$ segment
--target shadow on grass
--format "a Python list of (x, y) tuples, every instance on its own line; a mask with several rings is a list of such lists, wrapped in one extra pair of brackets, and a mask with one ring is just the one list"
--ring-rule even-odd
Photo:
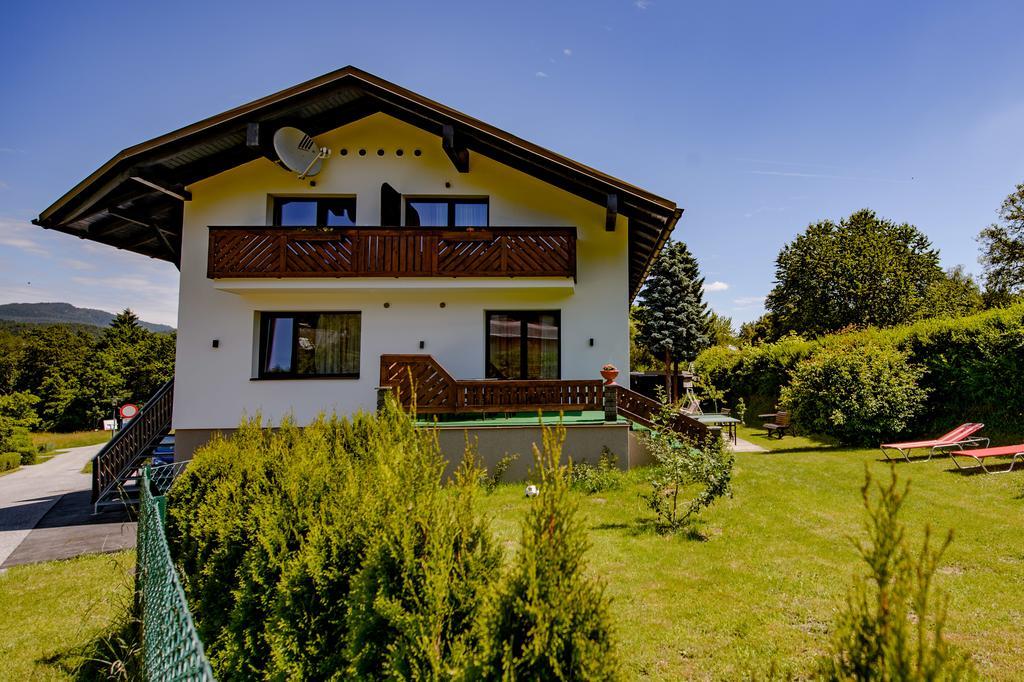
[(141, 662), (141, 645), (139, 639), (139, 622), (129, 614), (124, 614), (117, 624), (87, 643), (65, 650), (44, 658), (40, 662), (52, 667), (75, 680), (83, 682), (96, 682), (116, 680), (143, 680)]
[(602, 523), (591, 526), (590, 531), (624, 531), (626, 535), (633, 537), (652, 536), (674, 536), (691, 541), (708, 542), (711, 538), (699, 529), (699, 521), (687, 524), (677, 529), (673, 529), (662, 524), (653, 518), (639, 517), (631, 523)]

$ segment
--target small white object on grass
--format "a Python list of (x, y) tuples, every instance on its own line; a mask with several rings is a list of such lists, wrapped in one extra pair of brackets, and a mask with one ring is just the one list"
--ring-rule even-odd
[(539, 488), (535, 485), (531, 484), (526, 486), (525, 495), (528, 497), (536, 497), (539, 493)]

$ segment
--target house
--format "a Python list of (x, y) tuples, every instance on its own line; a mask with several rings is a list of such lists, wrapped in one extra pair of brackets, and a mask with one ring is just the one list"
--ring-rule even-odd
[[(149, 403), (130, 428), (98, 458), (95, 496), (137, 463), (146, 447), (173, 427), (178, 459), (186, 458), (215, 432), (233, 429), (245, 413), (276, 422), (289, 413), (302, 423), (325, 411), (375, 410), (383, 388), (409, 406), (415, 389), (419, 415), (440, 420), (444, 448), (461, 451), (467, 428), (480, 439), (481, 454), (492, 459), (509, 450), (522, 452), (522, 468), (537, 437), (536, 410), (570, 415), (567, 448), (578, 457), (596, 457), (604, 446), (628, 460), (630, 418), (645, 411), (634, 401), (631, 411), (597, 376), (607, 362), (629, 377), (628, 311), (648, 270), (682, 213), (675, 203), (548, 150), (356, 68), (347, 67), (121, 151), (39, 215), (36, 225), (174, 263), (181, 269), (175, 382)], [(283, 167), (274, 136), (284, 128), (296, 128), (305, 148), (330, 150), (309, 175)]]

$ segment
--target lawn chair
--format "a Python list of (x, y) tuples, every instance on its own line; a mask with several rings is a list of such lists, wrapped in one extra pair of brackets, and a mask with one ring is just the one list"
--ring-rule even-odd
[[(956, 467), (963, 471), (975, 471), (979, 466), (986, 473), (1010, 473), (1018, 461), (1024, 462), (1024, 444), (1006, 446), (990, 447), (970, 450), (956, 449), (947, 450)], [(985, 464), (985, 459), (991, 457), (1012, 457), (1008, 468), (998, 471), (990, 471)], [(975, 459), (978, 466), (972, 467), (962, 467), (957, 458), (968, 457)]]
[(790, 429), (790, 413), (783, 411), (775, 413), (772, 421), (763, 424), (769, 438), (774, 434), (781, 440), (787, 430)]
[(985, 437), (974, 437), (973, 434), (983, 428), (985, 424), (977, 423), (965, 423), (948, 433), (933, 440), (883, 444), (879, 446), (887, 460), (891, 461), (895, 458), (889, 457), (888, 450), (894, 450), (900, 453), (907, 462), (911, 462), (910, 456), (911, 450), (929, 448), (929, 455), (924, 459), (918, 461), (929, 461), (934, 454), (947, 452), (954, 448), (962, 450), (964, 446), (971, 447), (978, 447), (983, 443), (986, 448), (989, 444), (989, 439)]

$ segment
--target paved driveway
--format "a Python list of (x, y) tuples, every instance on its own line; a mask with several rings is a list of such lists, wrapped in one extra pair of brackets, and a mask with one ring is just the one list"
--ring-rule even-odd
[(0, 477), (0, 567), (70, 557), (80, 554), (107, 551), (134, 546), (135, 526), (124, 513), (93, 515), (89, 501), (92, 477), (80, 471), (102, 446), (96, 445), (70, 449), (41, 464), (24, 467), (17, 471)]

